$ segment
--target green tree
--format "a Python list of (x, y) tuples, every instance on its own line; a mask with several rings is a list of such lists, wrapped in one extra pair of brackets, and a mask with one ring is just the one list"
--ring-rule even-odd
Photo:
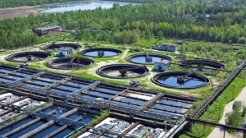
[(233, 111), (240, 112), (242, 108), (242, 102), (240, 101), (236, 101), (234, 102), (232, 107)]
[(243, 119), (242, 118), (241, 114), (237, 112), (233, 111), (234, 112), (227, 113), (226, 116), (227, 117), (226, 122), (227, 125), (237, 126), (241, 124)]
[(146, 30), (145, 33), (145, 39), (150, 40), (152, 37), (152, 32), (151, 34), (150, 30)]
[(157, 34), (157, 40), (162, 40), (163, 39), (163, 35), (162, 31), (159, 30)]

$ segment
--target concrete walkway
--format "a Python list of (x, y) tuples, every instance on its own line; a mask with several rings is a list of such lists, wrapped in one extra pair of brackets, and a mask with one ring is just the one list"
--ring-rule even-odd
[[(238, 96), (238, 97), (229, 103), (225, 106), (223, 115), (220, 121), (218, 122), (221, 124), (225, 124), (226, 116), (225, 117), (226, 113), (228, 113), (233, 111), (232, 108), (234, 102), (236, 101), (240, 101), (245, 102), (246, 98), (246, 87), (245, 87)], [(209, 138), (224, 138), (224, 129), (216, 127), (210, 134), (208, 137)], [(226, 132), (225, 134), (225, 138), (241, 138), (243, 137), (242, 133), (238, 133), (234, 136)]]

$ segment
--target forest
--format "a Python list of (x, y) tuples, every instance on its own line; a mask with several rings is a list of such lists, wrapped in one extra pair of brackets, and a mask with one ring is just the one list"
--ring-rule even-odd
[(32, 28), (53, 25), (60, 25), (67, 30), (75, 30), (77, 36), (72, 38), (73, 40), (77, 39), (87, 41), (101, 41), (109, 43), (124, 44), (132, 44), (142, 46), (149, 45), (145, 42), (155, 39), (161, 39), (164, 37), (168, 38), (187, 39), (197, 41), (219, 42), (231, 44), (234, 43), (246, 44), (246, 17), (245, 0), (239, 0), (232, 2), (225, 0), (221, 3), (216, 3), (217, 1), (207, 3), (202, 1), (186, 0), (175, 0), (173, 1), (161, 0), (154, 3), (146, 3), (135, 6), (129, 5), (122, 7), (115, 3), (112, 9), (106, 9), (98, 8), (94, 10), (81, 11), (83, 10), (62, 13), (42, 14), (35, 16), (31, 15), (27, 17), (21, 18), (8, 19), (0, 21), (0, 48), (9, 49), (21, 47), (28, 45), (40, 43), (46, 41), (47, 37), (39, 37), (32, 33)]

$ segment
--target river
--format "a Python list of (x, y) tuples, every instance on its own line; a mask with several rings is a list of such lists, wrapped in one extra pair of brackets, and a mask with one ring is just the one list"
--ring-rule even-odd
[(120, 6), (129, 5), (129, 4), (134, 5), (138, 5), (139, 3), (124, 2), (108, 1), (100, 1), (90, 2), (86, 1), (88, 2), (78, 2), (62, 4), (58, 4), (49, 6), (42, 7), (45, 9), (40, 13), (50, 13), (65, 12), (69, 11), (86, 10), (93, 10), (99, 7), (103, 8), (104, 9), (108, 9), (113, 7), (113, 4), (118, 3), (119, 3)]

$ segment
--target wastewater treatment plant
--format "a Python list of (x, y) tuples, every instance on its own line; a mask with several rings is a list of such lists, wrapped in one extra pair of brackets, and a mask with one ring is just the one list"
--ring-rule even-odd
[[(245, 1), (217, 0), (204, 1), (186, 0), (140, 0), (130, 0), (126, 2), (104, 1), (70, 2), (73, 0), (65, 0), (66, 3), (43, 5), (43, 3), (51, 4), (51, 1), (37, 0), (18, 2), (0, 0), (0, 138), (155, 138), (231, 138), (235, 137), (246, 138), (246, 107), (245, 103), (246, 87), (246, 66)], [(13, 10), (18, 10), (18, 14), (27, 13), (31, 11), (32, 15), (14, 18)], [(6, 19), (6, 11), (13, 16), (13, 19)], [(29, 6), (33, 7), (15, 9), (14, 6)]]
[[(174, 137), (183, 133), (184, 129), (188, 127), (190, 122), (199, 123), (211, 123), (204, 120), (199, 120), (198, 118), (207, 106), (229, 83), (235, 77), (243, 70), (245, 62), (240, 63), (237, 69), (226, 79), (217, 80), (213, 75), (223, 73), (228, 74), (227, 65), (219, 61), (207, 59), (187, 57), (183, 55), (162, 51), (148, 49), (137, 51), (134, 49), (123, 49), (120, 47), (110, 47), (96, 46), (92, 47), (69, 42), (70, 43), (46, 44), (37, 51), (26, 51), (7, 54), (5, 61), (7, 63), (14, 63), (16, 66), (3, 63), (0, 67), (0, 74), (1, 88), (0, 99), (1, 103), (0, 132), (0, 136), (13, 138), (18, 137), (43, 137), (47, 138), (74, 137), (83, 138), (110, 137), (127, 138), (144, 137), (165, 138)], [(214, 91), (213, 97), (209, 97), (198, 107), (193, 106), (202, 99), (193, 92), (206, 90), (207, 89)], [(210, 83), (215, 80), (221, 82), (220, 87)], [(182, 94), (175, 94), (175, 91), (182, 91)], [(35, 60), (36, 56), (41, 59)]]

